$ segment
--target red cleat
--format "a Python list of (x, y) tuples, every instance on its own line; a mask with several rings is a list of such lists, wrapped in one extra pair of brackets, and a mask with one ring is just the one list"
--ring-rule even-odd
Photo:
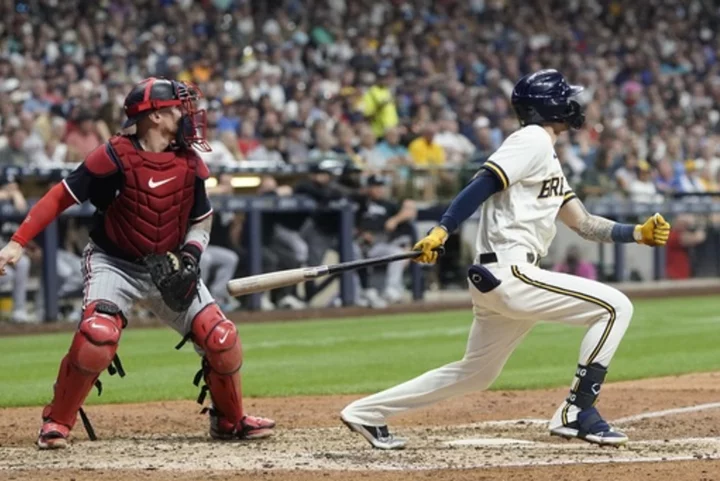
[(215, 410), (210, 410), (210, 434), (213, 439), (222, 440), (250, 440), (267, 438), (272, 435), (275, 424), (274, 420), (259, 417), (249, 416), (244, 416), (238, 423), (233, 424), (226, 419), (221, 417)]
[(70, 429), (63, 425), (49, 420), (44, 422), (43, 426), (41, 427), (37, 443), (38, 448), (42, 450), (49, 449), (65, 449), (68, 445), (68, 440)]

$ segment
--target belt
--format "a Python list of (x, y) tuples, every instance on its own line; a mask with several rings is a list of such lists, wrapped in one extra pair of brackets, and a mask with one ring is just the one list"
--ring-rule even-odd
[[(489, 264), (498, 262), (498, 257), (496, 253), (492, 252), (491, 253), (479, 254), (479, 264)], [(527, 262), (531, 264), (537, 265), (541, 257), (527, 251), (526, 256)]]

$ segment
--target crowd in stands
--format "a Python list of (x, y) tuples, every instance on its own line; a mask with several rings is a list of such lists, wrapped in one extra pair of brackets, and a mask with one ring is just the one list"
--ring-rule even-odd
[(587, 113), (587, 126), (557, 146), (569, 179), (583, 197), (624, 194), (636, 200), (654, 200), (660, 193), (716, 190), (720, 164), (718, 137), (720, 82), (715, 16), (711, 2), (696, 0), (650, 0), (646, 2), (513, 0), (392, 0), (361, 2), (342, 0), (107, 0), (99, 3), (74, 0), (0, 1), (3, 27), (0, 38), (0, 165), (52, 166), (76, 162), (118, 130), (123, 117), (122, 100), (132, 84), (149, 75), (195, 81), (206, 94), (213, 151), (205, 157), (211, 166), (236, 165), (253, 160), (297, 164), (328, 158), (348, 158), (369, 170), (403, 172), (410, 168), (462, 166), (485, 159), (517, 125), (507, 96), (521, 74), (544, 67), (558, 68), (571, 80), (587, 87), (581, 98)]
[[(328, 158), (350, 161), (366, 175), (387, 175), (394, 186), (414, 176), (417, 171), (431, 172), (435, 183), (415, 181), (419, 186), (458, 185), (458, 169), (475, 170), (518, 125), (508, 99), (515, 81), (526, 72), (552, 67), (586, 89), (579, 98), (586, 111), (586, 127), (562, 138), (555, 149), (571, 184), (582, 199), (628, 198), (636, 202), (654, 202), (669, 194), (720, 191), (720, 40), (715, 34), (719, 17), (716, 3), (699, 0), (647, 0), (639, 3), (610, 0), (107, 0), (0, 0), (0, 166), (72, 167), (121, 128), (124, 96), (141, 78), (156, 76), (196, 82), (205, 94), (212, 152), (203, 155), (210, 168), (250, 165), (313, 165)], [(422, 190), (421, 200), (434, 201), (439, 191), (432, 188)], [(6, 196), (11, 198), (18, 185), (9, 184)]]

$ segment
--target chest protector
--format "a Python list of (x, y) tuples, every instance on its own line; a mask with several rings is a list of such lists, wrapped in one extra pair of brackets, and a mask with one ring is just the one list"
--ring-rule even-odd
[(204, 169), (204, 164), (194, 152), (167, 152), (157, 153), (138, 151), (127, 137), (113, 137), (109, 142), (115, 158), (123, 175), (123, 185), (118, 194), (105, 213), (104, 228), (109, 239), (127, 258), (136, 259), (151, 253), (161, 253), (178, 250), (187, 232), (191, 210), (194, 203), (195, 185), (199, 169)]

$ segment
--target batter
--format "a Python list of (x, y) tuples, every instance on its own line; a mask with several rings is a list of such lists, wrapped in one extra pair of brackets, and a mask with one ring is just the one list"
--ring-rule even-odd
[(425, 407), (450, 397), (488, 388), (498, 376), (510, 355), (537, 322), (542, 320), (586, 327), (568, 398), (560, 403), (549, 424), (551, 434), (602, 445), (619, 445), (629, 440), (625, 434), (613, 428), (604, 420), (595, 406), (610, 363), (632, 318), (633, 305), (626, 296), (614, 288), (592, 280), (544, 270), (537, 266), (540, 258), (545, 255), (556, 233), (555, 220), (559, 219), (585, 239), (598, 242), (635, 242), (651, 246), (665, 246), (671, 226), (657, 213), (641, 225), (622, 224), (589, 214), (568, 184), (553, 147), (558, 136), (570, 128), (580, 129), (585, 121), (581, 106), (571, 98), (582, 91), (582, 87), (569, 85), (559, 72), (550, 69), (536, 72), (521, 78), (514, 88), (511, 101), (522, 128), (508, 137), (461, 193), (457, 196), (436, 226), (413, 248), (424, 252), (415, 261), (434, 264), (438, 255), (436, 251), (458, 227), (482, 205), (474, 263), (468, 270), (469, 289), (473, 304), (474, 319), (463, 359), (428, 372), (414, 379), (352, 403), (341, 412), (341, 418), (350, 429), (362, 435), (377, 449), (399, 449), (405, 447), (407, 441), (395, 437), (388, 431), (387, 418), (413, 409)]

